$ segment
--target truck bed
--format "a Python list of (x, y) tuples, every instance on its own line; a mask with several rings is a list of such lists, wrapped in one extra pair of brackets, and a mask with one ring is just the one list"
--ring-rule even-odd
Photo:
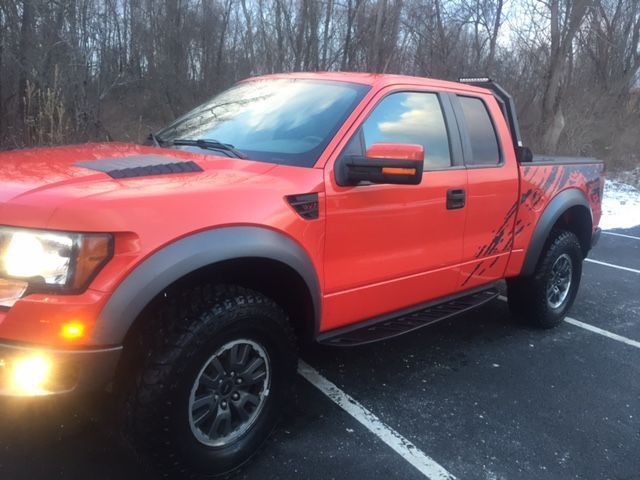
[(533, 157), (533, 161), (529, 164), (540, 165), (559, 165), (594, 164), (603, 164), (602, 161), (595, 158), (589, 157), (558, 156), (534, 154)]
[(520, 192), (518, 214), (514, 230), (514, 250), (520, 249), (525, 250), (529, 244), (535, 228), (545, 208), (554, 197), (562, 191), (568, 189), (578, 189), (585, 195), (591, 207), (593, 224), (594, 228), (598, 225), (601, 215), (601, 201), (604, 185), (604, 163), (592, 158), (537, 155), (532, 162), (520, 164)]

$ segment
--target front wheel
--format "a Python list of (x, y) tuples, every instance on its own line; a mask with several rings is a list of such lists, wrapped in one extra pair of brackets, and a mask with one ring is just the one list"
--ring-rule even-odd
[(296, 369), (295, 341), (285, 313), (272, 301), (259, 293), (237, 287), (217, 286), (204, 286), (170, 294), (150, 314), (155, 318), (149, 324), (153, 329), (147, 342), (149, 350), (128, 399), (127, 420), (135, 447), (152, 460), (156, 469), (166, 476), (178, 478), (213, 478), (234, 471), (256, 452), (271, 432), (288, 400)]
[(507, 280), (509, 306), (516, 319), (528, 324), (543, 328), (550, 328), (557, 325), (562, 321), (575, 299), (581, 278), (583, 256), (580, 244), (574, 233), (566, 231), (553, 231), (546, 245), (533, 275)]

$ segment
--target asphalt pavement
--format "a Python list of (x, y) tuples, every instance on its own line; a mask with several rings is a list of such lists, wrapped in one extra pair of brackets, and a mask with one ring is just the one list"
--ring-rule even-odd
[[(604, 234), (589, 258), (599, 263), (585, 262), (581, 289), (569, 316), (577, 323), (565, 323), (553, 330), (541, 331), (512, 324), (506, 304), (498, 299), (471, 313), (386, 342), (350, 349), (312, 348), (301, 355), (319, 377), (334, 384), (337, 392), (354, 400), (359, 408), (342, 408), (324, 392), (299, 375), (295, 403), (263, 450), (238, 476), (245, 479), (334, 479), (375, 478), (408, 480), (430, 478), (430, 461), (453, 478), (493, 480), (504, 479), (640, 479), (640, 240), (640, 227), (612, 232), (625, 236)], [(154, 477), (112, 431), (102, 412), (110, 398), (101, 395), (72, 402), (3, 403), (0, 415), (0, 479), (107, 479), (128, 480)]]

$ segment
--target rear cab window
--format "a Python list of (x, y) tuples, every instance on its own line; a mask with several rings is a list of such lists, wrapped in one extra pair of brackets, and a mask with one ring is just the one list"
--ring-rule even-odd
[(460, 105), (471, 151), (465, 157), (465, 163), (469, 166), (497, 166), (501, 164), (501, 157), (498, 139), (494, 125), (486, 105), (482, 99), (475, 97), (464, 96), (458, 95), (457, 97)]

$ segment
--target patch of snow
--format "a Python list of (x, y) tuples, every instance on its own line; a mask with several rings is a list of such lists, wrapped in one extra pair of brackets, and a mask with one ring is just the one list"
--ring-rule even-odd
[(620, 228), (622, 229), (631, 228), (640, 225), (640, 190), (630, 185), (614, 180), (607, 179), (605, 183), (604, 193), (602, 203), (602, 217), (599, 226), (604, 230)]
[(611, 178), (618, 181), (635, 187), (640, 189), (640, 165), (633, 169), (625, 171), (620, 171), (615, 173)]

